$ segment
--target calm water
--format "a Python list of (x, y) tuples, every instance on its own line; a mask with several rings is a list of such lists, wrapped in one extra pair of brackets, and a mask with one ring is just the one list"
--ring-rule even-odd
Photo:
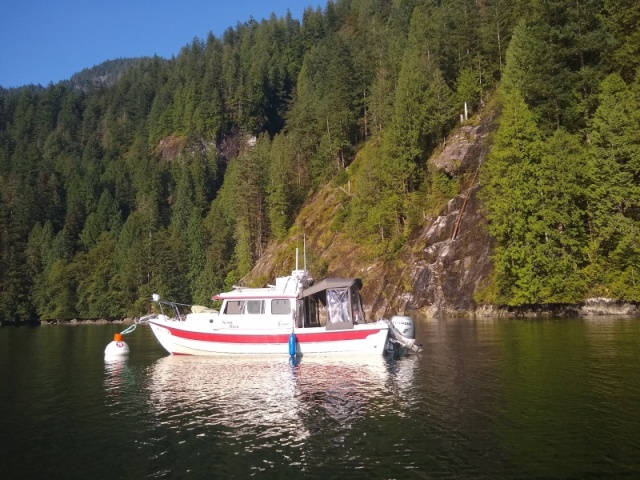
[(294, 367), (287, 357), (225, 360), (216, 358), (167, 356), (156, 344), (148, 328), (140, 328), (125, 337), (132, 351), (127, 360), (105, 364), (103, 350), (121, 326), (52, 326), (0, 329), (0, 479), (286, 478), (631, 478), (640, 476), (640, 319), (601, 318), (593, 320), (420, 320), (417, 339), (425, 346), (423, 354), (390, 362), (381, 358), (305, 358)]

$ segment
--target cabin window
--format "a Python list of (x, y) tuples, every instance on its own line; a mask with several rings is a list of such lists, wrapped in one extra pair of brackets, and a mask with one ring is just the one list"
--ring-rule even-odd
[(244, 301), (238, 300), (228, 300), (224, 311), (225, 314), (241, 314), (243, 310)]
[(291, 305), (289, 299), (273, 299), (271, 302), (271, 314), (291, 314)]
[(328, 289), (326, 293), (327, 297), (327, 306), (329, 315), (328, 319), (329, 323), (344, 323), (352, 321), (349, 309), (349, 291), (346, 289)]
[(246, 300), (246, 313), (251, 314), (265, 314), (265, 304), (264, 300)]

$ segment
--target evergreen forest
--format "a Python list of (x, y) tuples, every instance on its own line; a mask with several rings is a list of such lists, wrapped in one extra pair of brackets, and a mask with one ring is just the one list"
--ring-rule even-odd
[(282, 242), (296, 231), (295, 218), (314, 192), (329, 183), (350, 191), (333, 225), (367, 248), (372, 257), (393, 258), (424, 220), (424, 211), (435, 211), (467, 182), (430, 169), (427, 160), (454, 128), (490, 103), (498, 104), (499, 118), (491, 149), (480, 171), (483, 201), (495, 245), (493, 278), (480, 301), (500, 305), (573, 303), (595, 296), (640, 302), (640, 3), (629, 0), (334, 0), (319, 9), (307, 8), (300, 20), (288, 16), (241, 22), (219, 37), (196, 38), (171, 59), (141, 58), (110, 63), (116, 74), (93, 68), (63, 83), (0, 90), (0, 321), (120, 318), (145, 312), (152, 292), (186, 303), (208, 304), (211, 294), (232, 286), (248, 274), (271, 242)]

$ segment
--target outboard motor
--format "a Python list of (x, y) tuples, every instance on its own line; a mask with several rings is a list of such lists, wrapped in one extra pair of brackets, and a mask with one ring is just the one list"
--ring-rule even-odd
[(415, 339), (415, 327), (413, 318), (408, 316), (396, 316), (391, 317), (391, 323), (396, 329), (400, 333), (405, 337), (411, 339)]
[(390, 335), (389, 341), (390, 343), (389, 347), (396, 355), (398, 352), (394, 346), (399, 346), (414, 352), (419, 352), (423, 349), (415, 343), (415, 326), (414, 321), (411, 317), (405, 316), (393, 316), (388, 322)]

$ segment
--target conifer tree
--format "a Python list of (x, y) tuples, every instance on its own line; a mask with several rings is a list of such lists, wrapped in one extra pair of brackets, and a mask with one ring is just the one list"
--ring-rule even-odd
[(541, 135), (534, 122), (533, 115), (526, 105), (518, 89), (512, 88), (503, 92), (503, 107), (500, 124), (493, 147), (482, 172), (483, 196), (488, 213), (489, 232), (497, 241), (493, 257), (498, 298), (492, 300), (515, 305), (538, 302), (540, 296), (540, 278), (537, 273), (534, 252), (537, 242), (535, 227), (536, 215), (539, 208), (540, 196), (532, 194), (536, 186), (536, 172), (540, 159)]
[(288, 136), (281, 134), (276, 136), (271, 144), (269, 167), (268, 172), (267, 199), (269, 223), (272, 235), (278, 240), (283, 240), (292, 222), (292, 214), (299, 201), (300, 194), (300, 185), (296, 186), (294, 160), (295, 152)]
[(640, 299), (640, 282), (638, 278), (640, 266), (640, 216), (640, 134), (640, 87), (637, 81), (629, 87), (618, 74), (612, 74), (602, 82), (599, 106), (594, 116), (590, 136), (592, 172), (592, 186), (589, 192), (589, 219), (591, 243), (589, 250), (592, 264), (588, 271), (591, 287), (595, 293), (631, 300)]
[(78, 315), (82, 318), (104, 318), (108, 319), (115, 318), (120, 318), (127, 314), (127, 309), (120, 309), (113, 290), (115, 286), (113, 280), (117, 275), (115, 259), (116, 238), (104, 232), (96, 241), (90, 250), (80, 253), (74, 258), (75, 272), (77, 276), (77, 305)]
[(611, 39), (607, 39), (613, 43), (613, 50), (612, 59), (616, 68), (626, 81), (632, 81), (640, 64), (640, 5), (635, 0), (604, 0), (606, 15), (603, 16), (603, 20), (613, 34)]

